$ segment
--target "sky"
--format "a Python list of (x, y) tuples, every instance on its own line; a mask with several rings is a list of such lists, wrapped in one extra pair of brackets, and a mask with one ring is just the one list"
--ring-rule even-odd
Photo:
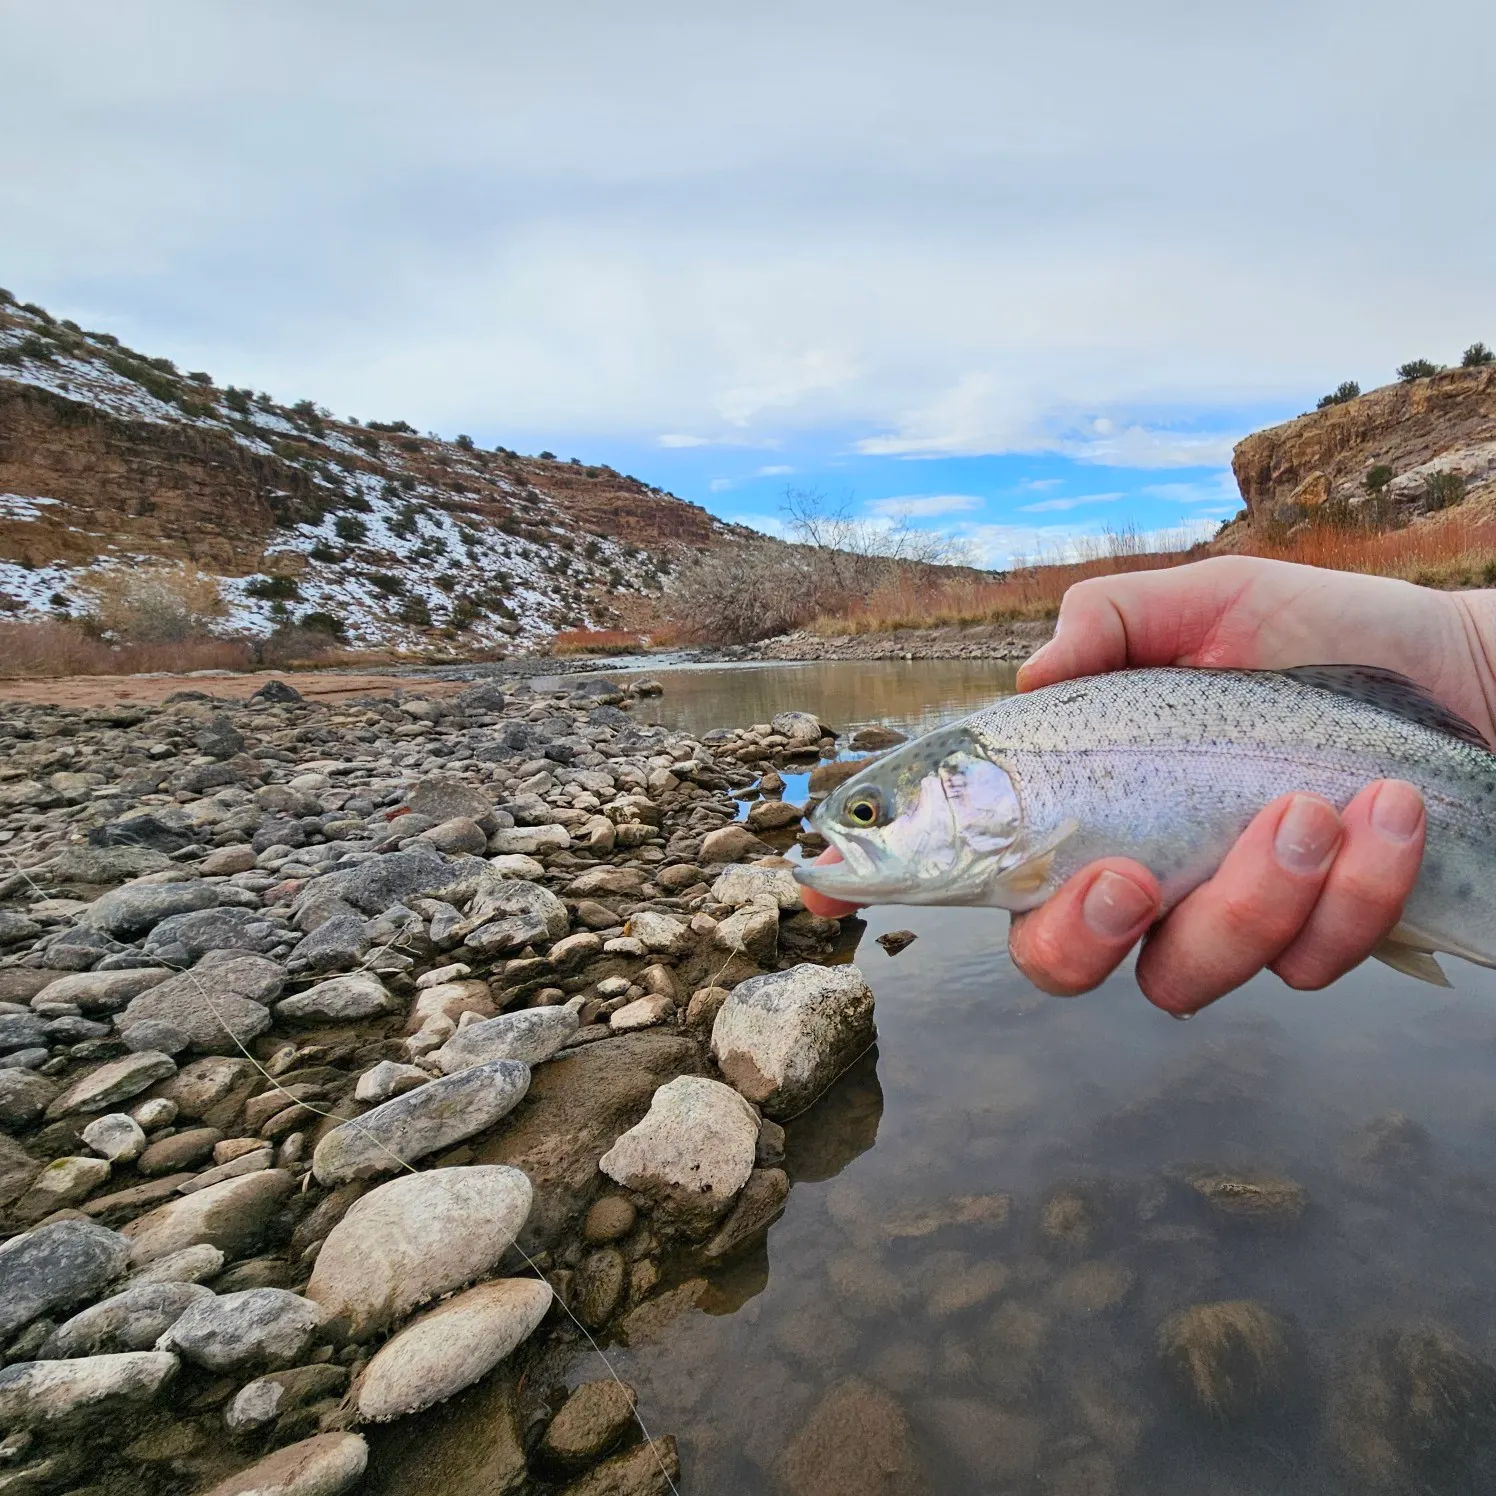
[(1489, 102), (1496, 10), (1487, 0), (1276, 0), (1084, 0), (879, 3), (546, 0), (144, 0), (0, 6), (0, 286), (182, 366), (352, 415), (609, 464), (772, 533), (786, 485), (815, 490), (863, 517), (941, 529), (987, 565), (1053, 552), (1108, 527), (1199, 534), (1238, 509), (1229, 450), (1246, 432), (1299, 413), (1347, 377), (1371, 389), (1412, 356), (1452, 362), (1476, 338), (1496, 344), (1496, 190)]

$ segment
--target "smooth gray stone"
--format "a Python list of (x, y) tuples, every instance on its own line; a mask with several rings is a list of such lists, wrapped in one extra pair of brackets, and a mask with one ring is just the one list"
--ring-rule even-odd
[(0, 1371), (0, 1425), (12, 1431), (74, 1422), (85, 1417), (104, 1418), (127, 1408), (148, 1404), (175, 1377), (180, 1364), (176, 1356), (158, 1352), (92, 1356), (74, 1360), (38, 1360), (14, 1364)]
[(42, 1314), (68, 1308), (95, 1295), (124, 1272), (129, 1260), (130, 1244), (124, 1237), (95, 1223), (73, 1219), (46, 1224), (0, 1245), (0, 1339), (9, 1339), (17, 1330)]
[(239, 1371), (250, 1367), (277, 1368), (292, 1365), (306, 1350), (326, 1316), (317, 1303), (280, 1288), (255, 1288), (199, 1300), (187, 1308), (157, 1342), (159, 1350), (177, 1352), (194, 1364), (216, 1372)]
[(109, 1353), (149, 1350), (192, 1304), (214, 1298), (212, 1291), (198, 1283), (165, 1282), (129, 1288), (82, 1311), (56, 1329), (42, 1346), (38, 1359), (63, 1359)]
[(197, 880), (189, 882), (165, 884), (126, 885), (101, 896), (79, 916), (79, 924), (89, 929), (120, 939), (135, 938), (171, 916), (216, 906), (219, 898), (216, 886)]

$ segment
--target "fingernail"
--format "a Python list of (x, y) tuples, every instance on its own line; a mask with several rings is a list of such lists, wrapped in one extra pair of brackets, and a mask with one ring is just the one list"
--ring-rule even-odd
[(1085, 895), (1082, 906), (1083, 919), (1092, 933), (1109, 940), (1117, 940), (1138, 930), (1154, 911), (1154, 901), (1148, 893), (1126, 877), (1108, 870), (1099, 875)]
[(1417, 833), (1424, 814), (1421, 796), (1413, 786), (1401, 781), (1388, 781), (1379, 788), (1373, 800), (1370, 817), (1373, 827), (1387, 840), (1398, 843), (1407, 843)]
[(1326, 803), (1307, 795), (1296, 795), (1281, 819), (1275, 836), (1274, 851), (1279, 864), (1289, 871), (1302, 874), (1317, 872), (1325, 866), (1340, 841), (1341, 825), (1335, 813)]

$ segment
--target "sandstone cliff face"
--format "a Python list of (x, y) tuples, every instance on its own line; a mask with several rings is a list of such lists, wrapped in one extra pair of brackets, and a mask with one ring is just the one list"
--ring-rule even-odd
[(352, 641), (365, 644), (420, 645), (433, 629), (481, 643), (609, 622), (610, 596), (660, 590), (684, 550), (714, 545), (743, 532), (656, 488), (607, 468), (533, 457), (335, 419), (307, 402), (290, 408), (189, 375), (29, 307), (18, 307), (0, 292), (0, 610), (16, 617), (78, 605), (91, 569), (187, 561), (220, 578), (234, 628), (260, 631), (313, 611), (343, 620)]
[(1334, 497), (1357, 505), (1366, 499), (1365, 478), (1372, 467), (1385, 464), (1394, 470), (1389, 493), (1398, 504), (1413, 504), (1431, 472), (1460, 472), (1471, 498), (1496, 489), (1496, 366), (1447, 371), (1425, 379), (1380, 388), (1351, 401), (1319, 410), (1247, 437), (1234, 449), (1232, 467), (1251, 518), (1273, 515), (1280, 505), (1295, 504), (1310, 508)]

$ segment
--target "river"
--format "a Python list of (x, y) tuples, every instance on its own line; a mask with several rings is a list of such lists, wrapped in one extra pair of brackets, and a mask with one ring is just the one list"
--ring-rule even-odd
[[(1092, 995), (1064, 1001), (1039, 995), (1009, 962), (1004, 915), (974, 910), (870, 910), (856, 958), (877, 995), (878, 1048), (788, 1131), (789, 1206), (755, 1256), (683, 1282), (653, 1332), (604, 1347), (651, 1431), (680, 1439), (683, 1496), (811, 1496), (806, 1471), (819, 1471), (817, 1496), (930, 1491), (946, 1496), (1188, 1496), (1209, 1493), (1360, 1493), (1377, 1487), (1488, 1491), (1496, 1396), (1450, 1337), (1488, 1358), (1495, 1339), (1496, 973), (1448, 961), (1455, 991), (1435, 991), (1370, 962), (1323, 993), (1297, 993), (1264, 976), (1184, 1025), (1146, 1004), (1125, 970)], [(1011, 687), (1012, 671), (990, 663), (916, 662), (669, 671), (650, 715), (697, 732), (803, 708), (846, 730), (875, 721), (922, 731)], [(919, 938), (891, 959), (874, 937), (902, 927)], [(587, 1353), (569, 1371), (574, 1382), (604, 1374)]]

